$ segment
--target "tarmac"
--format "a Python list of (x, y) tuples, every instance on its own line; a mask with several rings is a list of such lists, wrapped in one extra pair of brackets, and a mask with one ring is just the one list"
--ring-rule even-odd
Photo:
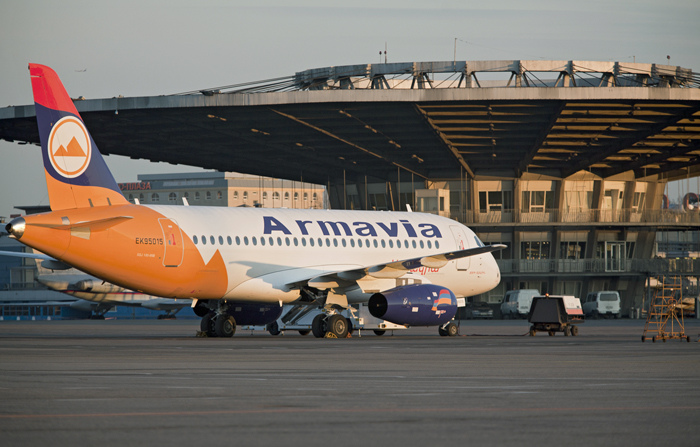
[(439, 337), (436, 328), (414, 328), (379, 337), (367, 330), (348, 339), (318, 339), (293, 332), (274, 337), (264, 332), (238, 331), (233, 339), (196, 338), (197, 320), (99, 321), (0, 321), (0, 443), (5, 446), (146, 445), (190, 446), (195, 445), (324, 445), (343, 446), (374, 445), (429, 446), (458, 442), (468, 445), (528, 446), (553, 445), (700, 446), (700, 320), (686, 320), (685, 331), (692, 341), (641, 342), (644, 320), (599, 320), (582, 323), (578, 337), (528, 335), (527, 321), (462, 321), (459, 337)]

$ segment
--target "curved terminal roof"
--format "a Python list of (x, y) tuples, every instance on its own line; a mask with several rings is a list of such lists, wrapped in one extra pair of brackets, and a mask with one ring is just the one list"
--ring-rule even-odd
[[(700, 76), (688, 69), (666, 65), (586, 61), (458, 61), (398, 63), (329, 67), (303, 71), (292, 76), (165, 96), (80, 100), (75, 103), (102, 152), (152, 160), (321, 183), (336, 183), (347, 176), (392, 180), (410, 173), (417, 179), (441, 179), (496, 176), (516, 178), (526, 172), (563, 179), (583, 169), (605, 178), (631, 170), (637, 178), (658, 175), (672, 180), (700, 174)], [(38, 144), (33, 105), (0, 109), (0, 139)]]

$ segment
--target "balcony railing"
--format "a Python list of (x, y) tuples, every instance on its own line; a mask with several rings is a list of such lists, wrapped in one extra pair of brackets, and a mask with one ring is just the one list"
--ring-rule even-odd
[(671, 274), (700, 275), (700, 259), (692, 258), (685, 258), (681, 259), (630, 259), (619, 262), (612, 262), (608, 259), (582, 259), (578, 260), (560, 259), (516, 260), (497, 260), (500, 269), (503, 274), (516, 273), (528, 274), (532, 273), (555, 274), (577, 273), (592, 274), (621, 274), (625, 273), (658, 275), (659, 274)]
[(632, 209), (612, 210), (571, 210), (547, 209), (542, 212), (525, 212), (517, 210), (490, 211), (486, 212), (467, 210), (465, 218), (467, 224), (478, 223), (488, 224), (509, 223), (621, 223), (664, 224), (700, 224), (700, 212), (687, 212), (679, 210), (648, 210), (640, 211)]

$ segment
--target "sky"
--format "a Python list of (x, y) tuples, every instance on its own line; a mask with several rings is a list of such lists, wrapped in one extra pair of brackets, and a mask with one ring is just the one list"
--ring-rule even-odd
[[(457, 60), (583, 60), (652, 63), (679, 65), (700, 73), (700, 3), (696, 0), (605, 0), (571, 1), (567, 0), (415, 1), (406, 0), (334, 2), (326, 0), (261, 0), (247, 1), (225, 0), (114, 1), (74, 0), (0, 0), (0, 107), (33, 104), (27, 63), (47, 64), (58, 73), (70, 96), (89, 99), (170, 94), (286, 76), (311, 68), (380, 62), (379, 52), (387, 48), (388, 62), (439, 61)], [(39, 147), (0, 141), (0, 217), (19, 212), (12, 206), (48, 204)], [(118, 183), (135, 181), (138, 174), (174, 172), (197, 172), (198, 168), (134, 160), (118, 156), (105, 157)], [(678, 188), (695, 191), (695, 181)]]

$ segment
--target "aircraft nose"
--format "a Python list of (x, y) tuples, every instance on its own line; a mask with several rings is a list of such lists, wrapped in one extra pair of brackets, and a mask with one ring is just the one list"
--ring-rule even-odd
[(7, 232), (11, 237), (16, 239), (20, 239), (24, 233), (26, 224), (24, 219), (20, 217), (13, 220), (5, 226)]

